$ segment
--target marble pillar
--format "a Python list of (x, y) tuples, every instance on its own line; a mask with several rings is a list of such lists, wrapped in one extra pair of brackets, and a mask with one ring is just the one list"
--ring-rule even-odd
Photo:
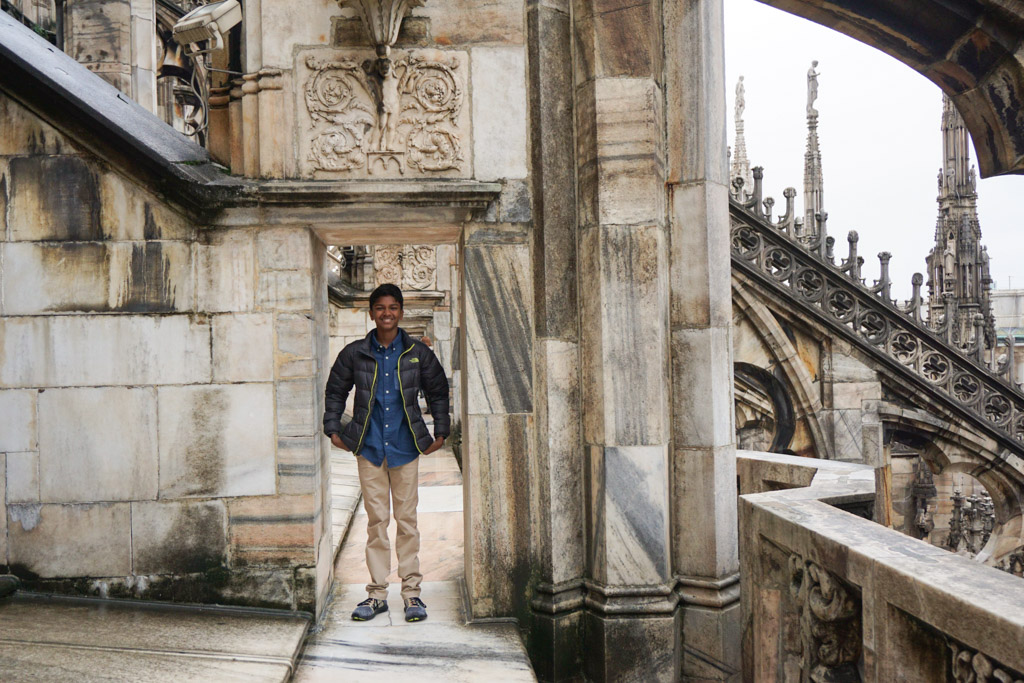
[(575, 158), (571, 117), (565, 114), (573, 112), (571, 30), (568, 0), (532, 3), (527, 6), (529, 123), (532, 132), (532, 257), (536, 338), (534, 404), (537, 427), (535, 446), (530, 460), (532, 597), (526, 635), (533, 666), (542, 681), (570, 680), (581, 674), (585, 544), (583, 536), (583, 453), (580, 428), (579, 325), (577, 299), (577, 235), (574, 174)]
[(739, 681), (739, 607), (735, 443), (733, 399), (730, 268), (722, 0), (675, 0), (664, 3), (666, 116), (669, 214), (671, 253), (671, 465), (672, 569), (682, 610), (683, 632), (682, 681)]
[(576, 50), (575, 97), (579, 244), (578, 248), (580, 289), (582, 416), (584, 452), (585, 527), (587, 539), (584, 624), (585, 676), (598, 681), (677, 680), (681, 656), (678, 602), (674, 589), (670, 540), (670, 475), (669, 306), (669, 241), (666, 190), (664, 92), (660, 84), (662, 65), (661, 2), (576, 2), (573, 14)]

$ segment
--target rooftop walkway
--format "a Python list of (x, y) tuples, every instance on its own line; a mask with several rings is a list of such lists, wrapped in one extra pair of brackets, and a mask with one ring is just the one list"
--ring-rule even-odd
[[(122, 681), (313, 682), (346, 680), (402, 682), (536, 681), (515, 623), (467, 624), (462, 596), (463, 556), (462, 478), (457, 464), (449, 449), (421, 458), (419, 516), (421, 539), (422, 597), (430, 612), (426, 622), (405, 623), (398, 576), (391, 575), (390, 611), (369, 622), (353, 622), (349, 615), (355, 604), (364, 598), (368, 576), (365, 564), (366, 516), (358, 502), (358, 478), (351, 454), (332, 452), (332, 485), (335, 531), (344, 541), (338, 551), (333, 599), (317, 631), (302, 642), (310, 622), (306, 617), (282, 612), (213, 607), (179, 606), (135, 601), (43, 596), (21, 592), (0, 600), (0, 682), (11, 683), (46, 681)], [(388, 529), (394, 546), (395, 522)]]
[[(390, 575), (389, 611), (368, 622), (355, 622), (349, 617), (353, 607), (366, 597), (365, 585), (369, 578), (365, 563), (366, 517), (361, 505), (355, 512), (335, 564), (335, 585), (330, 606), (318, 633), (309, 636), (293, 680), (299, 683), (347, 680), (364, 682), (441, 681), (448, 683), (487, 681), (536, 681), (515, 623), (467, 624), (461, 590), (464, 562), (463, 548), (462, 477), (451, 451), (446, 449), (420, 459), (418, 523), (421, 534), (420, 564), (423, 572), (422, 597), (428, 608), (428, 620), (411, 624), (405, 622), (398, 575)], [(343, 481), (332, 473), (336, 506), (343, 491)], [(393, 549), (396, 527), (393, 520), (388, 530)], [(393, 550), (392, 567), (398, 564)], [(339, 460), (335, 451), (331, 466)]]

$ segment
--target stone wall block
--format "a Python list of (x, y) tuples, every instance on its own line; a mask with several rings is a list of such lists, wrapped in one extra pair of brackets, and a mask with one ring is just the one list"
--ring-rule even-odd
[(369, 321), (368, 308), (338, 308), (331, 306), (335, 314), (332, 318), (331, 336), (364, 336), (375, 326)]
[(160, 477), (160, 499), (167, 499), (197, 496), (234, 496), (272, 494), (276, 488), (273, 385), (269, 383), (163, 387), (158, 390), (160, 430), (159, 443)]
[(416, 17), (425, 17), (429, 22), (429, 33), (437, 46), (482, 44), (487, 45), (522, 45), (525, 40), (523, 2), (519, 0), (498, 0), (494, 2), (481, 3), (474, 0), (454, 0), (443, 3), (429, 3), (414, 11)]
[(203, 572), (226, 565), (227, 559), (226, 531), (227, 527), (225, 502), (212, 500), (177, 502), (135, 502), (131, 504), (131, 516), (133, 559), (133, 573), (141, 575), (162, 574), (186, 574)]
[(204, 243), (197, 246), (197, 309), (206, 312), (244, 312), (253, 310), (256, 289), (255, 264), (255, 248), (253, 234), (246, 230), (206, 232)]
[(247, 314), (237, 313), (211, 316), (213, 366), (213, 382), (251, 382), (272, 381), (274, 377), (274, 339), (273, 318), (271, 314)]
[(316, 415), (315, 404), (317, 391), (323, 393), (323, 387), (317, 386), (313, 379), (278, 381), (276, 388), (277, 422), (277, 433), (279, 437), (309, 437), (320, 433), (320, 419), (323, 415)]
[(694, 183), (672, 187), (671, 250), (673, 267), (671, 277), (672, 298), (671, 321), (673, 327), (729, 327), (732, 317), (731, 290), (731, 255), (729, 238), (728, 191), (726, 186), (712, 183)]
[(74, 312), (105, 311), (109, 309), (110, 283), (110, 251), (108, 245), (97, 242), (67, 242), (56, 244), (14, 243), (4, 245), (4, 314), (9, 315)]
[(297, 271), (292, 270), (282, 271), (264, 271), (259, 272), (256, 296), (257, 307), (261, 310), (310, 310), (312, 303), (311, 277), (309, 270)]
[(42, 578), (71, 577), (122, 577), (131, 574), (130, 503), (99, 503), (80, 505), (7, 505), (9, 564), (18, 565)]
[(539, 336), (577, 339), (576, 278), (576, 200), (574, 172), (576, 163), (573, 141), (572, 117), (568, 115), (573, 111), (571, 32), (568, 12), (540, 4), (529, 10), (530, 121), (532, 144), (533, 199), (534, 233), (533, 250), (537, 332)]
[(0, 390), (0, 452), (21, 451), (35, 450), (37, 446), (37, 391), (7, 390)]
[(673, 406), (672, 423), (673, 441), (678, 447), (719, 447), (735, 443), (735, 411), (733, 407), (733, 366), (730, 328), (713, 328), (699, 329), (678, 329), (671, 332)]
[(315, 550), (314, 527), (318, 517), (313, 495), (287, 496), (267, 496), (236, 499), (228, 502), (228, 522), (231, 566), (262, 565), (300, 565), (313, 566), (315, 562)]
[(9, 202), (7, 218), (11, 241), (81, 241), (100, 240), (109, 237), (101, 221), (99, 180), (92, 164), (84, 159), (76, 156), (15, 157), (9, 161)]
[[(316, 443), (321, 437), (318, 435), (309, 437), (279, 437), (277, 443), (277, 459), (278, 489), (279, 493), (287, 495), (294, 494), (307, 494), (315, 492), (318, 461)], [(326, 472), (320, 474), (326, 477)]]
[(176, 211), (116, 172), (103, 172), (99, 177), (101, 205), (100, 215), (104, 230), (113, 240), (126, 241), (155, 240), (190, 240), (196, 237), (196, 227), (187, 219)]
[(577, 48), (576, 82), (581, 83), (589, 79), (607, 77), (653, 77), (659, 72), (661, 61), (660, 3), (644, 0), (637, 2), (595, 2), (591, 0), (572, 0)]
[[(586, 230), (583, 235), (580, 280), (591, 283), (582, 295), (582, 320), (599, 321), (600, 328), (584, 336), (582, 351), (582, 370), (584, 378), (584, 442), (614, 445), (648, 445), (668, 442), (668, 395), (664, 388), (667, 371), (668, 270), (664, 230), (654, 226), (638, 227), (605, 227)], [(639, 339), (644, 345), (643, 350), (636, 347)]]
[(881, 382), (837, 382), (832, 385), (833, 407), (837, 409), (861, 409), (864, 401), (869, 400), (877, 400), (882, 398)]
[(275, 321), (277, 349), (275, 355), (276, 372), (279, 379), (299, 377), (314, 377), (316, 361), (315, 355), (314, 322), (308, 314), (295, 313), (297, 314), (278, 314)]
[(466, 582), (474, 618), (511, 614), (519, 597), (519, 591), (529, 578), (529, 505), (527, 457), (533, 420), (527, 415), (494, 415), (486, 416), (470, 414), (464, 426), (464, 456), (466, 478), (464, 484), (466, 535), (466, 555), (472, 559), (467, 570)]
[(4, 135), (0, 137), (0, 156), (31, 155), (59, 155), (75, 151), (64, 135), (16, 102), (4, 94), (0, 94), (0, 129), (4, 130)]
[(668, 181), (673, 184), (704, 181), (728, 185), (726, 119), (723, 3), (719, 2), (665, 3), (664, 12), (665, 40), (664, 47), (665, 63), (673, 66), (664, 72), (665, 80)]
[(30, 452), (9, 452), (6, 456), (6, 479), (7, 501), (13, 503), (40, 503), (39, 466), (39, 454), (35, 451)]
[(673, 568), (676, 573), (686, 576), (715, 578), (727, 576), (738, 571), (736, 492), (736, 466), (735, 449), (732, 445), (715, 448), (694, 449), (675, 446), (672, 452), (672, 546)]
[(590, 538), (589, 576), (605, 585), (661, 584), (670, 578), (668, 454), (667, 446), (593, 447), (589, 449), (587, 492)]
[(149, 241), (151, 242), (114, 244), (110, 248), (110, 280), (109, 309), (126, 312), (157, 313), (194, 310), (192, 246), (183, 242)]
[(527, 174), (527, 137), (525, 52), (522, 47), (478, 47), (471, 49), (474, 140), (474, 163), (475, 177), (482, 181), (512, 178), (525, 178)]
[(41, 501), (48, 503), (136, 500), (156, 499), (158, 482), (156, 394), (151, 388), (110, 387), (106, 388), (76, 388), (47, 390), (39, 394), (39, 472)]
[[(524, 244), (479, 244), (465, 247), (465, 312), (467, 329), (468, 397), (467, 409), (472, 414), (524, 413), (532, 411), (533, 340), (532, 307), (532, 282), (528, 247)], [(486, 233), (477, 232), (472, 238), (483, 241)]]
[(5, 340), (0, 352), (0, 384), (12, 387), (65, 387), (69, 386), (140, 385), (209, 382), (211, 377), (210, 346), (210, 328), (208, 324), (184, 315), (154, 317), (134, 315), (108, 316), (83, 316), (0, 318), (0, 336)]
[[(578, 118), (593, 115), (593, 127), (580, 125), (578, 135), (594, 135), (595, 144), (583, 143), (582, 151), (591, 152), (594, 156), (580, 156), (578, 162), (581, 167), (595, 165), (594, 173), (582, 172), (580, 178), (580, 191), (583, 198), (596, 202), (596, 207), (584, 212), (584, 216), (604, 225), (660, 224), (665, 218), (664, 162), (662, 148), (662, 98), (660, 90), (652, 79), (600, 79), (581, 88), (593, 90), (594, 103), (592, 114), (587, 106), (579, 108)], [(590, 98), (582, 97), (585, 103)]]
[(258, 263), (260, 270), (309, 270), (312, 266), (309, 239), (309, 230), (302, 228), (272, 228), (260, 230), (257, 234), (256, 243)]

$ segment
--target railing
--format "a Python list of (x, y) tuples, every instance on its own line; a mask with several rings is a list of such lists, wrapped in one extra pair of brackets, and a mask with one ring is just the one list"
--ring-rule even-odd
[(744, 676), (746, 681), (900, 681), (915, 682), (1024, 681), (1024, 593), (1020, 578), (992, 569), (836, 508), (875, 494), (875, 472), (868, 466), (740, 450), (737, 463), (741, 494), (739, 509)]
[(902, 308), (891, 301), (887, 251), (880, 254), (882, 269), (880, 280), (868, 287), (861, 281), (862, 258), (857, 255), (857, 233), (850, 233), (850, 255), (839, 265), (834, 264), (833, 242), (826, 232), (826, 216), (820, 216), (813, 240), (796, 238), (793, 202), (796, 192), (787, 188), (785, 214), (775, 222), (771, 216), (774, 200), (761, 198), (761, 168), (756, 168), (754, 193), (743, 201), (730, 201), (732, 264), (774, 292), (781, 294), (912, 382), (1015, 452), (1024, 452), (1024, 395), (1011, 377), (1014, 365), (1011, 345), (1005, 365), (996, 371), (984, 364), (984, 340), (977, 320), (974, 339), (966, 351), (951, 343), (948, 321), (938, 329), (930, 329), (922, 319), (921, 275), (915, 274), (912, 300)]

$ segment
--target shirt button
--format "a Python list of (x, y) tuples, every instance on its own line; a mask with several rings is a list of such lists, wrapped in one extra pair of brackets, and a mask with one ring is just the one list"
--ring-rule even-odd
[(389, 407), (386, 407), (386, 411), (390, 409)]
[(385, 442), (386, 447), (388, 444), (389, 446), (389, 442)]
[(385, 373), (385, 376), (388, 377), (389, 375), (389, 373)]
[(386, 390), (386, 394), (388, 394), (391, 392), (388, 390)]
[(385, 424), (386, 429), (388, 427), (390, 426), (387, 424)]

